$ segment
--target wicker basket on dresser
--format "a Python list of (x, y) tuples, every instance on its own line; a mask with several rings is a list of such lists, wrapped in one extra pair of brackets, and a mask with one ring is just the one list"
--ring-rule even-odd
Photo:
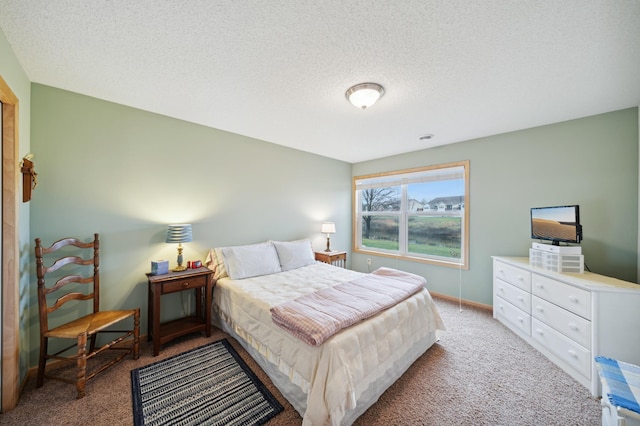
[(528, 258), (498, 257), (493, 256), (493, 316), (526, 341), (591, 391), (594, 396), (601, 396), (600, 382), (596, 369), (594, 357), (598, 355), (609, 357), (636, 364), (640, 363), (640, 285), (592, 273), (560, 273), (532, 267)]

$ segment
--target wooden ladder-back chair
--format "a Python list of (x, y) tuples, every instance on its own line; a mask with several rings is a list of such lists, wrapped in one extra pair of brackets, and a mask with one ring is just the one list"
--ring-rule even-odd
[[(96, 233), (92, 242), (84, 243), (74, 238), (61, 239), (48, 248), (43, 248), (39, 238), (35, 239), (35, 253), (36, 259), (40, 329), (40, 352), (36, 387), (42, 387), (44, 378), (59, 380), (76, 385), (78, 399), (84, 397), (86, 381), (118, 362), (131, 352), (136, 360), (139, 355), (139, 329), (140, 309), (109, 311), (100, 311), (99, 302), (99, 237)], [(49, 315), (73, 299), (79, 302), (93, 300), (91, 313), (49, 329)], [(47, 360), (56, 360), (77, 365), (77, 373), (74, 379), (48, 373)], [(87, 375), (87, 361), (107, 349), (119, 350), (123, 352), (106, 360), (96, 361), (98, 365), (95, 370)], [(72, 344), (54, 354), (48, 354), (48, 344), (50, 338), (65, 339), (74, 339)], [(119, 337), (96, 349), (96, 339), (99, 333), (118, 333)], [(106, 328), (132, 317), (132, 327), (125, 330), (115, 330)], [(59, 257), (48, 267), (44, 265), (44, 255), (53, 254), (52, 258)], [(49, 275), (69, 264), (78, 265), (70, 271)], [(61, 289), (72, 282), (77, 284), (66, 295)], [(45, 275), (56, 282), (51, 285), (45, 285)], [(76, 346), (77, 352), (68, 356), (61, 356)], [(78, 290), (84, 285), (88, 286), (86, 293)], [(62, 255), (70, 250), (73, 255)], [(88, 256), (91, 251), (91, 257), (86, 259), (80, 255)], [(68, 246), (74, 247), (57, 252)], [(89, 352), (86, 346), (90, 340)], [(73, 308), (70, 304), (64, 309)], [(89, 274), (90, 265), (94, 266)]]

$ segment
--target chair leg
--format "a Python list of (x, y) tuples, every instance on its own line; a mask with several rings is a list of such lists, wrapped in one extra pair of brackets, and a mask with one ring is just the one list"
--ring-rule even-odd
[(136, 307), (134, 317), (134, 328), (133, 357), (136, 361), (139, 357), (139, 339), (140, 317), (140, 309)]
[(95, 351), (97, 335), (97, 333), (90, 336), (90, 347), (89, 352), (92, 353)]
[(44, 377), (46, 364), (46, 359), (48, 348), (48, 338), (41, 335), (40, 344), (40, 348), (39, 361), (37, 375), (36, 387), (40, 388), (43, 384)]
[(87, 354), (86, 350), (87, 340), (87, 333), (81, 333), (78, 337), (78, 343), (77, 366), (78, 368), (76, 384), (77, 390), (77, 399), (82, 399), (85, 395), (86, 374), (87, 364)]

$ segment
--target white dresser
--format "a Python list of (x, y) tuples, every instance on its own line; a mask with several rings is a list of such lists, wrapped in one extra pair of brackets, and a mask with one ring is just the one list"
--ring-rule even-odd
[(640, 285), (592, 273), (558, 273), (530, 266), (528, 258), (502, 257), (493, 256), (493, 316), (504, 324), (590, 390), (593, 396), (601, 396), (600, 382), (593, 357), (600, 355), (635, 364), (640, 364)]

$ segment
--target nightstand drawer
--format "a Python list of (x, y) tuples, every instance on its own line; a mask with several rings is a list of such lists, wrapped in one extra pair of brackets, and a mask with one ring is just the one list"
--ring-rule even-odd
[(335, 266), (346, 268), (346, 264), (347, 254), (346, 252), (315, 252), (315, 260)]
[(207, 277), (203, 276), (199, 276), (197, 277), (186, 277), (182, 279), (164, 283), (162, 285), (162, 289), (161, 293), (165, 294), (173, 292), (185, 290), (191, 288), (195, 288), (202, 287), (206, 286), (207, 281)]

